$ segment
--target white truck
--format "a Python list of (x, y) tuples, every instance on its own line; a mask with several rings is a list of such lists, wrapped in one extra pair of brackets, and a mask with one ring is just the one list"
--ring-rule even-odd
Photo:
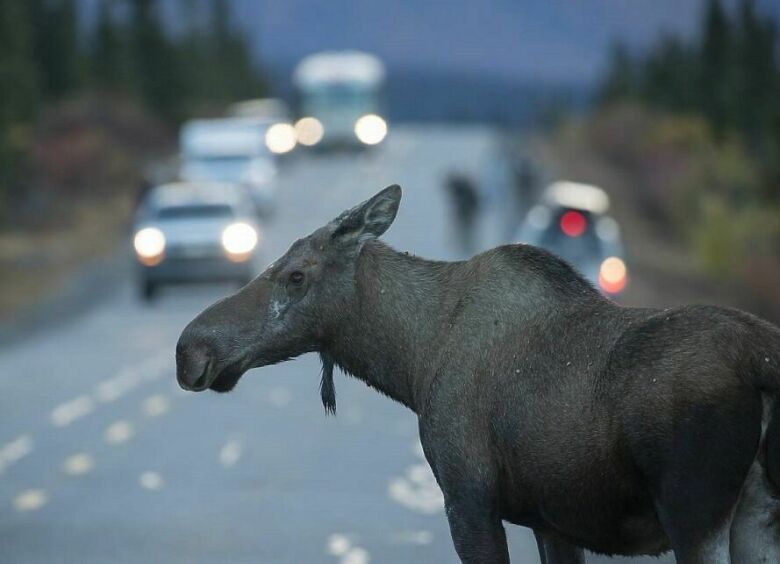
[(333, 51), (316, 53), (304, 58), (295, 69), (293, 79), (299, 101), (298, 113), (299, 118), (295, 125), (299, 145), (328, 146), (343, 145), (364, 147), (381, 143), (387, 134), (387, 123), (381, 112), (381, 101), (385, 75), (384, 65), (378, 58), (370, 54), (356, 51)]

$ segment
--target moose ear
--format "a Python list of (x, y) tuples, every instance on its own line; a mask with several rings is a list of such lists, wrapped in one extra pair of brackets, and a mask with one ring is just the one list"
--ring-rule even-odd
[(396, 217), (402, 194), (401, 186), (391, 185), (378, 193), (370, 199), (343, 213), (332, 222), (334, 230), (331, 238), (345, 242), (356, 241), (360, 243), (370, 238), (380, 237), (390, 226)]

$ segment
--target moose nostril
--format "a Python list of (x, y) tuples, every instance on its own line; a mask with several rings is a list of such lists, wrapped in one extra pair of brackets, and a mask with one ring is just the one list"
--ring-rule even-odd
[(212, 363), (210, 355), (203, 349), (183, 345), (179, 342), (176, 352), (177, 374), (177, 381), (184, 390), (199, 391), (208, 387), (208, 380)]
[(205, 389), (207, 386), (207, 378), (205, 373), (202, 375), (193, 383), (192, 388), (194, 390), (198, 390)]

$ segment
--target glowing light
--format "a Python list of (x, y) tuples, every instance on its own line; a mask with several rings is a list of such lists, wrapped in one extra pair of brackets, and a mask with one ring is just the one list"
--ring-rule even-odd
[(627, 281), (627, 269), (624, 261), (617, 257), (610, 257), (602, 262), (599, 273), (599, 285), (605, 292), (613, 294), (619, 293), (625, 288)]
[(306, 146), (313, 146), (320, 142), (324, 135), (324, 128), (321, 122), (317, 119), (313, 117), (304, 117), (297, 121), (294, 128), (296, 137), (299, 143)]
[(294, 127), (287, 123), (277, 123), (268, 128), (265, 135), (265, 141), (266, 145), (270, 151), (276, 154), (282, 154), (290, 152), (296, 145), (296, 132)]
[(379, 143), (386, 137), (388, 129), (385, 120), (379, 116), (374, 114), (369, 114), (363, 116), (356, 121), (354, 129), (355, 134), (360, 141), (369, 145), (374, 145)]
[(147, 266), (153, 266), (162, 262), (166, 243), (164, 233), (155, 227), (149, 227), (139, 230), (134, 237), (134, 247), (140, 262)]
[(566, 212), (561, 216), (560, 223), (560, 227), (564, 234), (570, 237), (578, 237), (585, 232), (587, 225), (585, 217), (582, 213), (570, 210)]
[(258, 242), (258, 232), (251, 226), (244, 223), (234, 223), (225, 228), (221, 236), (222, 245), (228, 256), (232, 260), (239, 262), (246, 260), (255, 248)]

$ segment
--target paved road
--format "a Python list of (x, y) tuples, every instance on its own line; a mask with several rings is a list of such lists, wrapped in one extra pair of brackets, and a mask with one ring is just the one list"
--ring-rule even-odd
[[(131, 281), (125, 281), (112, 298), (63, 326), (40, 332), (0, 350), (0, 563), (328, 563), (355, 564), (456, 562), (438, 491), (419, 448), (414, 415), (353, 380), (338, 376), (339, 417), (325, 417), (318, 395), (319, 365), (315, 356), (248, 373), (232, 395), (185, 394), (174, 384), (173, 349), (180, 330), (198, 311), (231, 289), (227, 287), (184, 288), (168, 291), (151, 308), (136, 301)], [(484, 176), (493, 162), (494, 139), (489, 129), (404, 128), (397, 130), (384, 147), (365, 156), (303, 157), (284, 171), (278, 215), (265, 229), (263, 243), (269, 262), (294, 240), (387, 184), (399, 182), (405, 190), (401, 212), (386, 239), (397, 247), (438, 258), (455, 258), (440, 178), (453, 165)], [(533, 539), (524, 529), (508, 527), (513, 562), (538, 563)], [(481, 245), (493, 244), (501, 227), (485, 222)], [(588, 562), (630, 562), (595, 558)]]

